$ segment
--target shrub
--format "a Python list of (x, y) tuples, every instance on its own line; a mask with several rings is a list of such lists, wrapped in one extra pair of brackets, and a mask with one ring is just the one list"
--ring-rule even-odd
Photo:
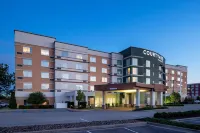
[(86, 108), (87, 102), (78, 102), (78, 107), (79, 109), (83, 109)]
[(38, 105), (43, 103), (47, 100), (46, 99), (43, 93), (41, 92), (34, 92), (30, 94), (28, 100), (27, 100), (29, 104), (34, 104)]
[(171, 103), (180, 103), (180, 101), (181, 97), (179, 93), (175, 92), (174, 92), (170, 95), (170, 99)]
[(74, 108), (74, 102), (67, 101), (66, 104), (67, 102), (67, 107), (70, 108)]
[(184, 106), (184, 104), (178, 103), (168, 103), (164, 104), (164, 106)]
[(165, 119), (179, 118), (194, 117), (200, 116), (200, 110), (193, 110), (193, 111), (179, 112), (167, 112), (169, 113), (164, 112), (160, 113), (156, 113), (154, 114), (154, 118), (167, 118)]
[(12, 92), (11, 95), (11, 97), (9, 101), (9, 108), (12, 109), (16, 109), (17, 107), (15, 95), (15, 92)]
[(156, 107), (154, 108), (150, 106), (145, 106), (147, 107), (136, 109), (135, 110), (135, 111), (146, 110), (161, 109), (166, 109), (168, 108), (163, 106), (159, 107)]
[(54, 107), (54, 105), (19, 105), (19, 109), (53, 109)]

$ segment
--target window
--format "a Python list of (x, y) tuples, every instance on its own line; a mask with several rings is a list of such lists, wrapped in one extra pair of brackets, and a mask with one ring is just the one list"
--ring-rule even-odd
[(122, 83), (122, 79), (121, 78), (117, 78), (117, 83)]
[(146, 78), (146, 84), (150, 84), (150, 78)]
[(132, 82), (138, 82), (138, 77), (132, 77)]
[(94, 91), (94, 86), (90, 86), (90, 91)]
[(26, 77), (32, 77), (32, 71), (28, 71), (24, 70), (23, 72), (23, 76)]
[(83, 85), (76, 85), (76, 89), (79, 90), (83, 90)]
[(166, 81), (166, 86), (168, 86), (168, 83)]
[(76, 79), (78, 80), (82, 80), (82, 76), (80, 74), (76, 74)]
[(49, 88), (49, 84), (45, 83), (42, 83), (41, 85), (41, 89), (44, 90), (48, 90)]
[(96, 58), (94, 57), (90, 57), (90, 62), (96, 62)]
[(102, 82), (107, 82), (107, 77), (102, 77)]
[(165, 72), (168, 73), (168, 69), (165, 69)]
[(130, 64), (130, 58), (128, 59), (126, 59), (126, 66), (129, 66)]
[(138, 73), (138, 68), (134, 68), (133, 66), (132, 70), (132, 74), (137, 75)]
[(180, 75), (180, 71), (177, 71), (177, 75)]
[(41, 62), (41, 66), (44, 67), (49, 67), (49, 61), (45, 60), (42, 60)]
[(162, 67), (160, 66), (159, 65), (159, 70), (162, 71)]
[(81, 54), (77, 54), (76, 57), (78, 59), (82, 59), (83, 58)]
[(117, 65), (121, 65), (120, 66), (122, 65), (122, 60), (117, 60)]
[(174, 74), (174, 70), (173, 71), (172, 69), (171, 74)]
[(166, 80), (168, 80), (168, 76), (166, 76)]
[(181, 76), (183, 76), (183, 73), (181, 73)]
[(159, 78), (162, 78), (162, 76), (163, 75), (159, 74)]
[(23, 89), (32, 89), (32, 83), (28, 82), (24, 82), (23, 85)]
[(154, 73), (153, 71), (153, 75), (154, 77)]
[(66, 73), (62, 73), (62, 78), (65, 79), (69, 79), (69, 74)]
[(49, 56), (49, 50), (45, 49), (41, 49), (41, 55)]
[(153, 66), (154, 68), (154, 63)]
[(121, 75), (122, 73), (122, 69), (117, 69), (117, 74)]
[(68, 52), (66, 51), (62, 51), (61, 55), (64, 57), (68, 57)]
[(102, 59), (102, 64), (107, 64), (107, 59)]
[(90, 71), (92, 72), (96, 72), (96, 67), (90, 66)]
[(30, 47), (23, 47), (23, 52), (26, 53), (32, 53), (32, 48)]
[(127, 77), (126, 79), (126, 83), (130, 83), (130, 77)]
[(32, 59), (23, 59), (23, 65), (32, 65)]
[(76, 69), (82, 69), (82, 65), (80, 64), (76, 64)]
[(175, 85), (172, 83), (171, 86), (172, 87)]
[(180, 78), (178, 76), (177, 81), (180, 81)]
[(174, 77), (171, 77), (171, 80), (174, 80)]
[(90, 76), (90, 81), (96, 81), (96, 77), (94, 76)]
[(41, 78), (49, 78), (49, 73), (47, 72), (41, 72)]
[(107, 73), (107, 69), (106, 68), (102, 68), (102, 73)]
[(127, 68), (126, 70), (126, 74), (129, 75), (130, 73), (130, 68)]
[(150, 67), (150, 61), (148, 60), (146, 60), (146, 67)]
[(132, 65), (137, 66), (138, 64), (138, 59), (136, 58), (132, 58)]
[(159, 81), (159, 84), (163, 84), (163, 82), (161, 81)]
[(67, 68), (67, 63), (62, 62), (60, 65), (61, 68)]
[(150, 76), (150, 69), (146, 69), (146, 76)]

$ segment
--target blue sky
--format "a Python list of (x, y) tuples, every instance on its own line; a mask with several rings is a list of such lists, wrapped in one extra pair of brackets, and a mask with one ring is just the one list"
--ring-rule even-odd
[(92, 49), (110, 52), (118, 52), (130, 46), (133, 46), (145, 48), (156, 51), (165, 57), (168, 64), (178, 64), (188, 66), (188, 82), (200, 82), (199, 74), (200, 74), (200, 22), (200, 0), (118, 0), (1, 0), (0, 5), (0, 62), (11, 64), (11, 71), (14, 71), (14, 29), (22, 30), (44, 35), (56, 37), (57, 40), (90, 47)]

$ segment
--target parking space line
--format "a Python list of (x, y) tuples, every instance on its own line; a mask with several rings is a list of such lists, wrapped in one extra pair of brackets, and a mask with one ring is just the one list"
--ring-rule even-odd
[(79, 119), (86, 122), (90, 122), (89, 121), (82, 118)]
[(158, 128), (167, 129), (172, 131), (176, 131), (181, 132), (188, 133), (188, 131), (185, 131), (175, 130), (171, 128), (162, 127), (153, 125), (151, 125), (147, 124), (150, 126)]
[(124, 129), (125, 129), (132, 132), (137, 133), (139, 132), (137, 132), (125, 127)]

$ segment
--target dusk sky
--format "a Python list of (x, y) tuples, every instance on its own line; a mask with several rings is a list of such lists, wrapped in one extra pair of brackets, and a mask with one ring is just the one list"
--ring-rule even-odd
[(176, 65), (178, 64), (188, 66), (188, 83), (200, 82), (200, 4), (200, 0), (121, 0), (0, 0), (0, 63), (8, 63), (11, 67), (11, 71), (14, 71), (14, 29), (55, 37), (59, 41), (66, 42), (79, 45), (86, 46), (92, 49), (109, 52), (118, 52), (130, 46), (145, 48), (158, 52), (166, 58), (166, 63)]

